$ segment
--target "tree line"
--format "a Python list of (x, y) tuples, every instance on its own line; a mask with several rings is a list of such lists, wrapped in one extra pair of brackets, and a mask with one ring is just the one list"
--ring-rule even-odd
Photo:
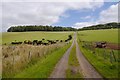
[(67, 27), (55, 26), (51, 26), (45, 25), (47, 26), (40, 25), (36, 25), (22, 26), (13, 26), (8, 29), (7, 32), (21, 32), (34, 31), (75, 31), (79, 30), (77, 31), (88, 30), (93, 30), (106, 29), (119, 28), (120, 28), (120, 23), (114, 22), (111, 23), (101, 24), (89, 26), (77, 29), (71, 27)]
[(71, 27), (67, 27), (55, 26), (51, 26), (45, 25), (47, 26), (39, 25), (30, 25), (28, 26), (13, 26), (8, 29), (7, 32), (21, 32), (34, 31), (75, 31), (76, 29)]
[(79, 30), (77, 31), (88, 30), (94, 30), (105, 29), (109, 29), (120, 28), (120, 23), (114, 22), (111, 23), (101, 24), (89, 26), (77, 29)]

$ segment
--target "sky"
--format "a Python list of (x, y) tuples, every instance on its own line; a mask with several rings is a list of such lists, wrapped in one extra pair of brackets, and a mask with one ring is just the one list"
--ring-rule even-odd
[(60, 1), (62, 2), (51, 1), (50, 3), (49, 1), (45, 2), (36, 2), (33, 0), (26, 1), (26, 2), (22, 0), (4, 0), (0, 5), (0, 22), (2, 27), (0, 30), (2, 32), (6, 32), (9, 27), (19, 25), (47, 25), (60, 26), (78, 28), (76, 29), (84, 27), (98, 24), (102, 24), (110, 22), (118, 22), (118, 2), (114, 0), (114, 2), (112, 1), (110, 2), (102, 0), (84, 0), (84, 2), (79, 0), (78, 0), (79, 2), (72, 1), (68, 2)]

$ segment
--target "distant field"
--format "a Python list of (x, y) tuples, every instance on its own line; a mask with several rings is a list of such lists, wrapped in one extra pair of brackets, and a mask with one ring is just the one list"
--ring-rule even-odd
[(86, 41), (105, 41), (109, 42), (114, 43), (120, 43), (120, 41), (118, 42), (118, 29), (109, 29), (105, 30), (92, 30), (80, 31), (78, 32), (79, 34), (80, 39)]
[(11, 43), (11, 42), (16, 40), (17, 41), (31, 40), (41, 40), (43, 38), (53, 40), (59, 39), (60, 41), (60, 39), (64, 40), (67, 39), (69, 34), (73, 34), (73, 32), (5, 32), (3, 33), (2, 34), (2, 44), (7, 43), (7, 44)]

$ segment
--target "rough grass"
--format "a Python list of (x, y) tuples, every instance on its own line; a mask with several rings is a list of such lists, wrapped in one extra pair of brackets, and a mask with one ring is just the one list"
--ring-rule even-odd
[(68, 38), (68, 35), (73, 34), (73, 32), (5, 32), (3, 33), (2, 34), (2, 43), (0, 43), (0, 44), (4, 44), (5, 43), (10, 44), (11, 42), (16, 40), (17, 41), (33, 40), (40, 40), (44, 38), (45, 39), (54, 40), (58, 40), (56, 39), (61, 40), (61, 39), (64, 40)]
[(66, 72), (66, 77), (69, 78), (82, 78), (82, 76), (79, 69), (79, 63), (76, 56), (76, 45), (74, 45), (70, 53), (68, 63), (68, 68)]
[[(25, 45), (15, 45), (17, 46), (13, 45), (14, 46), (8, 45), (10, 46), (5, 45), (2, 47), (3, 53), (3, 57), (6, 55), (8, 55), (8, 57), (7, 58), (3, 58), (3, 61), (2, 59), (3, 65), (2, 63), (3, 67), (3, 72), (2, 70), (3, 74), (3, 77), (13, 77), (15, 74), (20, 72), (25, 69), (25, 68), (30, 66), (34, 64), (38, 61), (43, 58), (47, 55), (49, 55), (53, 52), (66, 45), (64, 44), (66, 43), (57, 43), (59, 44), (55, 44), (47, 46), (41, 46), (43, 45), (39, 46)], [(29, 54), (30, 52), (30, 56)]]
[(70, 53), (68, 63), (70, 66), (79, 66), (79, 63), (76, 56), (76, 46), (75, 43)]
[(58, 48), (60, 49), (56, 51), (51, 54), (46, 56), (46, 57), (39, 61), (34, 65), (33, 65), (30, 67), (26, 69), (20, 73), (16, 75), (15, 74), (15, 78), (48, 78), (50, 74), (53, 70), (56, 64), (60, 59), (68, 48), (69, 48), (71, 44), (69, 44), (61, 48)]
[[(80, 42), (79, 41), (79, 40), (78, 41), (80, 48), (80, 49), (84, 55), (88, 60), (96, 69), (103, 77), (108, 78), (118, 78), (118, 61), (116, 62), (111, 63), (110, 61), (110, 57), (109, 53), (106, 53), (108, 56), (107, 55), (105, 60), (102, 55), (103, 55), (103, 50), (99, 49), (96, 49), (94, 54), (90, 49), (89, 49), (82, 47), (82, 43)], [(115, 55), (119, 54), (118, 53), (118, 51), (115, 51)], [(83, 38), (80, 36), (78, 36), (78, 39), (81, 39)], [(114, 40), (109, 40), (115, 42), (117, 41)], [(106, 50), (104, 51), (108, 52), (110, 51)], [(104, 38), (103, 38), (104, 41), (106, 39)], [(94, 38), (97, 38), (95, 37), (91, 36)], [(101, 39), (102, 40), (102, 36)]]
[[(79, 32), (78, 36), (79, 36), (81, 40), (86, 41), (105, 41), (113, 43), (120, 43), (120, 41), (118, 41), (118, 29), (106, 29), (108, 30), (104, 29), (106, 30), (93, 30), (79, 31), (78, 34)], [(119, 30), (120, 30), (120, 29), (119, 28)]]

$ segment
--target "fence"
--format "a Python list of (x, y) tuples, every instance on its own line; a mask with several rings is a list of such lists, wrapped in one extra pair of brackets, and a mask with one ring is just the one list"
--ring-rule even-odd
[(118, 56), (117, 53), (119, 53), (114, 51), (116, 50), (112, 50), (104, 48), (95, 48), (93, 43), (92, 42), (82, 41), (81, 40), (82, 47), (89, 51), (93, 54), (102, 58), (103, 59), (105, 60), (103, 61), (109, 61), (112, 65), (112, 63), (120, 61), (119, 58), (116, 57)]

